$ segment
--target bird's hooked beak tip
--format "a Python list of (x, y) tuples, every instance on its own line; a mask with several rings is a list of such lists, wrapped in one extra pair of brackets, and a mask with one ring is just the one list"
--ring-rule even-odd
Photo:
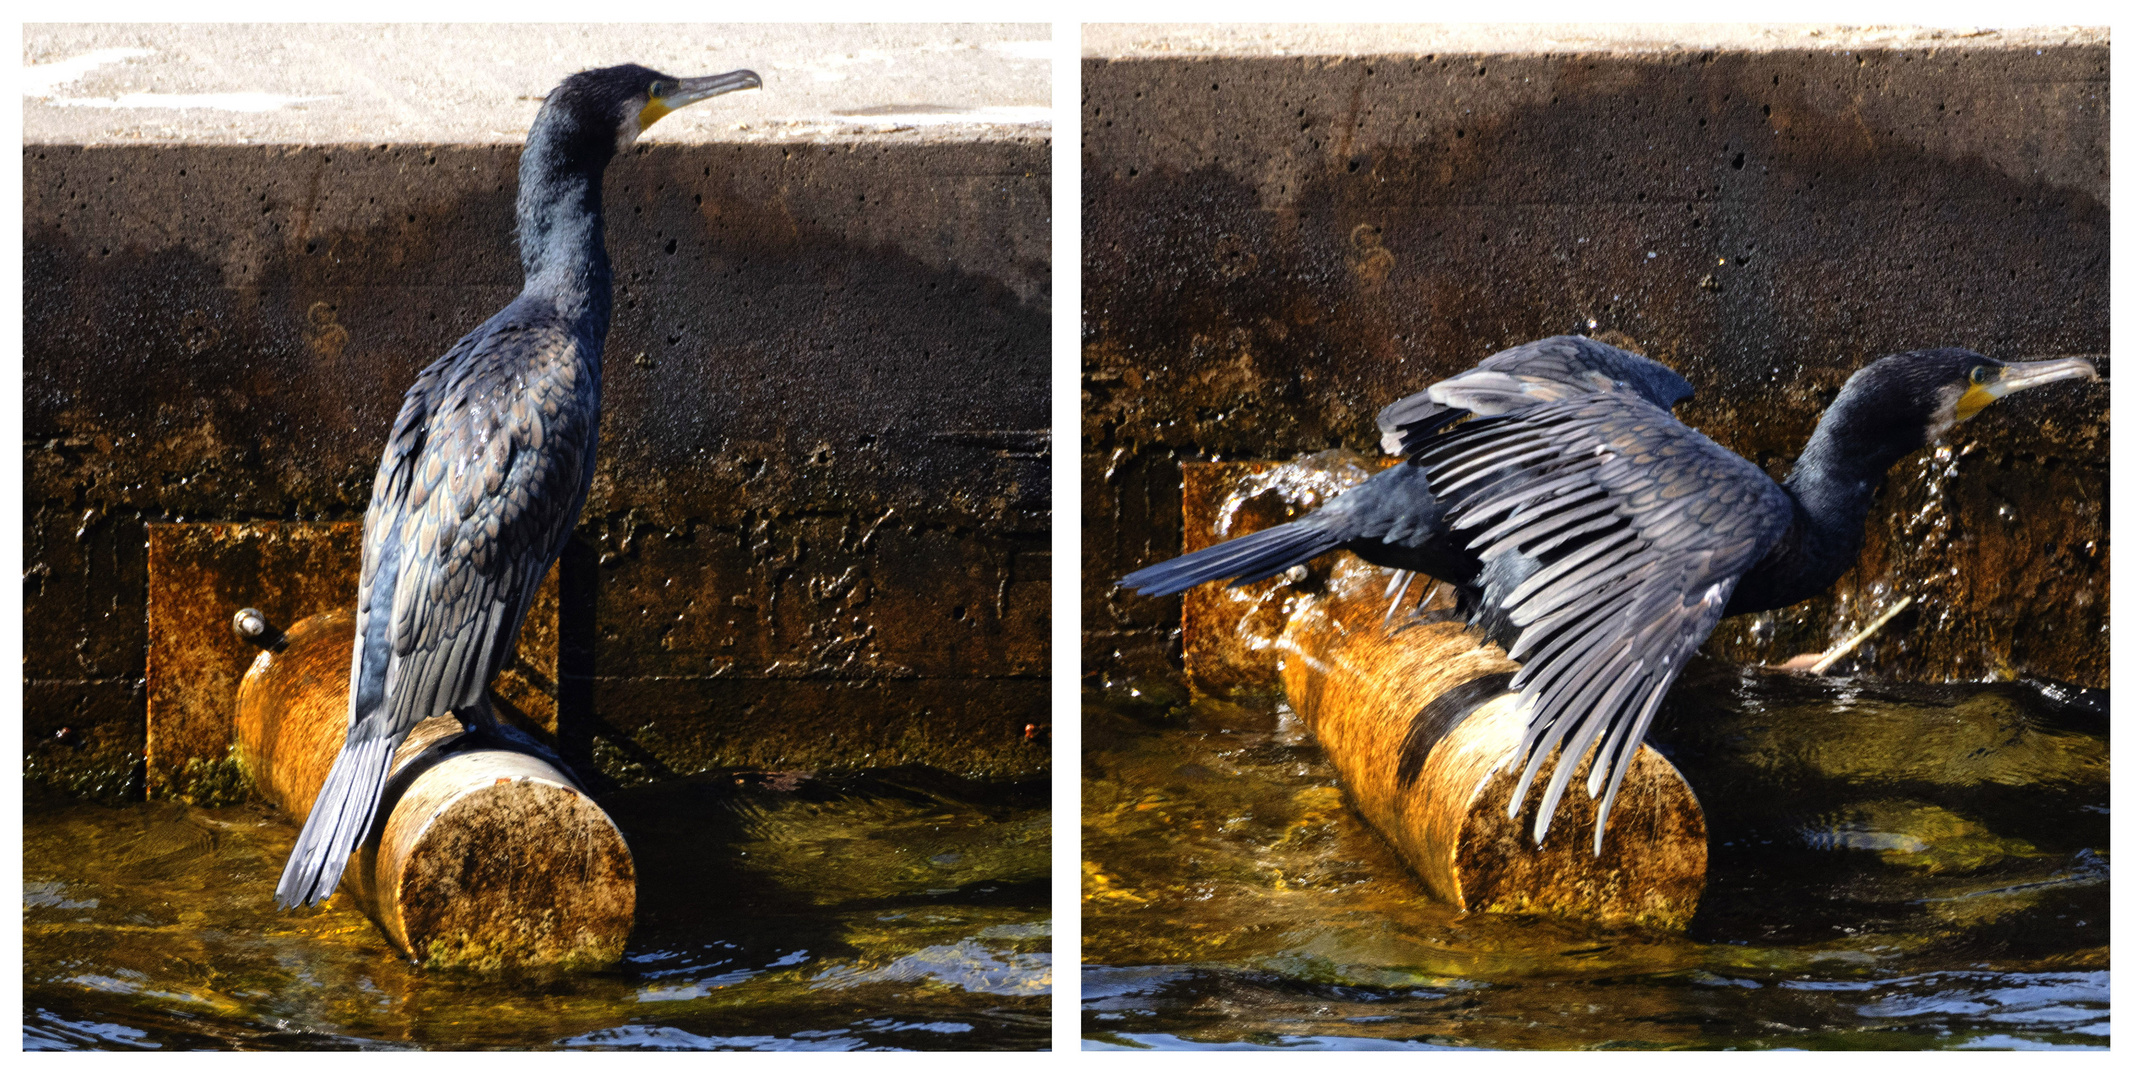
[(1998, 400), (2014, 392), (2055, 382), (2076, 379), (2097, 380), (2096, 369), (2090, 361), (2075, 356), (2045, 361), (2006, 363), (1992, 370), (1994, 378), (1970, 384), (1957, 401), (1954, 410), (1955, 420), (1962, 421), (1970, 418)]
[(2084, 358), (2066, 357), (2044, 361), (2005, 364), (1995, 381), (1984, 388), (1994, 396), (2000, 398), (2016, 391), (2060, 381), (2075, 379), (2097, 380), (2098, 376), (2095, 366)]
[(679, 80), (677, 91), (660, 101), (670, 111), (704, 99), (736, 91), (761, 88), (763, 84), (761, 77), (753, 71), (744, 69), (715, 75)]

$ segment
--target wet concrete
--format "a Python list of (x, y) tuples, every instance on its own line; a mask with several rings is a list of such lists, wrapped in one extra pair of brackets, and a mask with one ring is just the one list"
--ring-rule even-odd
[[(1778, 476), (1848, 374), (1881, 354), (1953, 344), (2009, 359), (2102, 354), (2108, 348), (2107, 44), (2077, 44), (1616, 52), (1542, 48), (1456, 54), (1087, 58), (1084, 65), (1085, 371), (1083, 453), (1086, 673), (1156, 672), (1178, 662), (1178, 601), (1131, 598), (1110, 585), (1122, 573), (1180, 552), (1182, 461), (1286, 458), (1336, 447), (1371, 451), (1375, 410), (1506, 346), (1565, 331), (1608, 335), (1676, 367), (1700, 390), (1678, 415)], [(1930, 680), (2028, 672), (2106, 685), (2107, 388), (2102, 382), (2015, 397), (1958, 429), (1945, 453), (1928, 452), (1896, 468), (1874, 510), (1862, 562), (1827, 595), (1772, 617), (1724, 622), (1708, 649), (1732, 660), (1766, 660), (1823, 648), (1906, 591), (1931, 626), (1877, 658), (1889, 676)]]
[[(729, 765), (785, 768), (918, 762), (968, 773), (1023, 775), (1044, 768), (1045, 746), (1024, 733), (1045, 718), (1049, 144), (1034, 137), (923, 144), (840, 142), (642, 146), (609, 170), (607, 202), (617, 310), (607, 349), (602, 452), (586, 514), (563, 564), (560, 623), (564, 703), (594, 720), (579, 754), (649, 778), (694, 773), (747, 746)], [(510, 241), (516, 146), (97, 146), (38, 144), (25, 147), (26, 748), (31, 776), (87, 796), (139, 794), (144, 741), (148, 526), (159, 521), (352, 521), (360, 516), (388, 427), (414, 372), (518, 291), (520, 267)]]

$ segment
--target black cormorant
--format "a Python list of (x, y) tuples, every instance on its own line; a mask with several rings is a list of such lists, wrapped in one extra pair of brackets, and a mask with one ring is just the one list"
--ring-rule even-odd
[(275, 893), (279, 907), (313, 904), (333, 894), (350, 854), (370, 831), (392, 756), (410, 730), (427, 717), (451, 712), (471, 730), (509, 746), (529, 742), (494, 719), (487, 688), (509, 654), (528, 605), (583, 509), (593, 471), (598, 429), (601, 357), (611, 311), (611, 273), (604, 241), (601, 182), (608, 162), (666, 113), (708, 97), (763, 85), (750, 70), (681, 80), (634, 64), (572, 74), (549, 94), (530, 130), (520, 160), (516, 229), (526, 282), (518, 297), (423, 370), (407, 393), (388, 440), (365, 521), (346, 741), (315, 801)]
[(1383, 449), (1405, 459), (1301, 518), (1130, 573), (1120, 583), (1148, 595), (1167, 595), (1217, 579), (1250, 584), (1339, 547), (1397, 572), (1396, 599), (1417, 571), (1456, 585), (1456, 610), (1523, 665), (1513, 682), (1527, 716), (1525, 738), (1509, 762), (1525, 766), (1508, 810), (1516, 816), (1541, 765), (1561, 744), (1565, 751), (1547, 784), (1533, 833), (1540, 844), (1562, 795), (1587, 750), (1600, 744), (1585, 784), (1597, 807), (1596, 851), (1619, 785), (1664, 694), (1721, 617), (1787, 606), (1824, 591), (1854, 562), (1875, 492), (1890, 467), (2009, 392), (2096, 373), (2082, 358), (2011, 364), (1952, 347), (1885, 356), (1853, 374), (1825, 413), (1786, 481), (1776, 484), (1762, 470), (1677, 421), (1669, 410), (1692, 390), (1678, 374), (1653, 360), (1582, 337), (1557, 337), (1516, 346), (1379, 413)]

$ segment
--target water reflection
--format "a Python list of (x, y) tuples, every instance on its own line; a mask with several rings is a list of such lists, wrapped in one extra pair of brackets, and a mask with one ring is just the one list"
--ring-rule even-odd
[(297, 829), (274, 813), (254, 807), (200, 809), (167, 802), (110, 807), (65, 803), (30, 809), (25, 818), (25, 1047), (30, 1048), (489, 1048), (556, 1046), (627, 1049), (1042, 1049), (1049, 1043), (1048, 817), (1044, 784), (976, 784), (921, 770), (884, 770), (853, 775), (729, 774), (623, 792), (604, 802), (631, 841), (640, 871), (640, 920), (623, 963), (608, 972), (561, 976), (478, 976), (412, 970), (353, 906), (339, 899), (308, 915), (274, 912), (271, 889)]
[(1713, 837), (1709, 886), (1689, 935), (1605, 929), (1538, 916), (1469, 915), (1427, 899), (1376, 836), (1344, 807), (1331, 767), (1272, 698), (1188, 703), (1176, 687), (1146, 682), (1091, 691), (1085, 709), (1085, 1038), (1093, 1048), (1812, 1047), (2106, 1046), (2109, 1028), (2107, 749), (2104, 694), (2048, 684), (1899, 685), (1817, 679), (1702, 663), (1689, 671), (1650, 736), (1697, 790)]

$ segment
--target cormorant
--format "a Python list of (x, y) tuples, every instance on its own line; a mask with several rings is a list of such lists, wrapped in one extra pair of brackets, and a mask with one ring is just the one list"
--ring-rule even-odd
[(1527, 717), (1524, 740), (1508, 762), (1525, 765), (1507, 811), (1516, 817), (1544, 760), (1565, 746), (1545, 791), (1532, 836), (1539, 845), (1580, 759), (1600, 743), (1585, 784), (1597, 807), (1596, 852), (1618, 787), (1664, 694), (1721, 617), (1788, 606), (1824, 591), (1855, 561), (1875, 492), (1889, 468), (2009, 392), (2096, 373), (2082, 358), (2008, 364), (1959, 348), (1934, 348), (1885, 357), (1853, 373), (1823, 416), (1787, 480), (1776, 484), (1761, 469), (1677, 421), (1670, 410), (1692, 390), (1677, 373), (1653, 360), (1582, 337), (1566, 335), (1517, 346), (1384, 409), (1378, 416), (1384, 450), (1405, 459), (1301, 518), (1133, 572), (1120, 582), (1147, 595), (1168, 595), (1217, 579), (1249, 584), (1340, 547), (1397, 572), (1396, 604), (1410, 574), (1421, 572), (1456, 587), (1456, 610), (1523, 666), (1512, 682)]
[(628, 64), (573, 74), (548, 94), (529, 132), (520, 160), (516, 229), (526, 282), (519, 296), (423, 370), (407, 393), (388, 440), (365, 521), (346, 741), (315, 801), (275, 893), (279, 907), (315, 904), (335, 891), (349, 856), (371, 829), (393, 753), (420, 720), (450, 711), (474, 733), (505, 745), (525, 747), (533, 741), (496, 721), (487, 698), (488, 686), (508, 656), (538, 584), (558, 557), (588, 495), (597, 444), (601, 357), (611, 311), (611, 273), (604, 241), (601, 179), (610, 160), (665, 114), (701, 99), (763, 85), (750, 70), (684, 79)]

